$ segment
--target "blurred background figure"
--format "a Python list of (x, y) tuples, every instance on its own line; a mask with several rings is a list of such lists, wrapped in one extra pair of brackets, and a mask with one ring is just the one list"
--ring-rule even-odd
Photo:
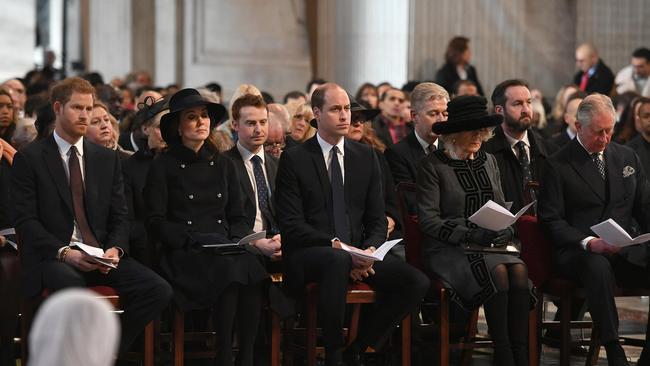
[(597, 50), (594, 45), (588, 43), (584, 43), (577, 47), (575, 54), (576, 65), (579, 69), (574, 76), (573, 83), (579, 86), (580, 90), (590, 93), (597, 92), (608, 96), (612, 93), (614, 85), (614, 76), (611, 70), (600, 58)]
[(358, 89), (355, 96), (356, 101), (361, 104), (365, 103), (367, 108), (372, 109), (376, 109), (378, 106), (378, 99), (379, 97), (377, 89), (373, 84), (369, 83), (363, 83)]
[(476, 70), (470, 63), (471, 59), (471, 50), (469, 47), (469, 38), (458, 36), (451, 39), (447, 47), (445, 55), (445, 64), (437, 71), (435, 81), (438, 84), (444, 87), (450, 94), (453, 93), (453, 85), (460, 80), (470, 80), (475, 84), (479, 95), (483, 95), (483, 90), (478, 78)]
[(298, 105), (289, 105), (287, 108), (291, 117), (291, 130), (290, 135), (286, 137), (286, 146), (289, 148), (293, 146), (301, 144), (316, 134), (316, 129), (311, 126), (310, 122), (314, 117), (311, 106), (308, 104), (302, 104)]
[(620, 70), (615, 79), (616, 88), (617, 94), (622, 94), (626, 92), (631, 91), (645, 97), (650, 97), (650, 84), (648, 81), (650, 77), (650, 49), (646, 48), (637, 48), (632, 54), (630, 65), (627, 66)]

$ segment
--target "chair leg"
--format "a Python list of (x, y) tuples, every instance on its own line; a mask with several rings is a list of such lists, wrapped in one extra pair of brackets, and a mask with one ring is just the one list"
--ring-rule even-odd
[(560, 296), (560, 331), (561, 335), (560, 354), (560, 366), (569, 366), (570, 362), (571, 338), (570, 329), (571, 331), (571, 301), (570, 296)]
[(272, 325), (271, 344), (271, 366), (280, 366), (280, 353), (281, 323), (279, 315), (275, 312), (271, 310), (271, 321)]
[(150, 321), (146, 326), (144, 332), (144, 366), (154, 366), (154, 321)]
[(184, 366), (184, 313), (179, 309), (175, 308), (174, 311), (173, 339), (173, 352), (174, 366)]
[(411, 315), (407, 314), (405, 318), (402, 321), (402, 366), (411, 366)]
[[(479, 311), (478, 309), (472, 311), (472, 313), (468, 323), (465, 337), (464, 342), (470, 342), (476, 337)], [(473, 353), (473, 348), (462, 349), (461, 357), (461, 361), (460, 366), (466, 366), (470, 364), (472, 359)]]
[(590, 366), (597, 365), (601, 346), (600, 341), (600, 337), (598, 327), (592, 326), (591, 338), (589, 350), (585, 364), (586, 366)]
[(440, 327), (439, 356), (439, 366), (448, 366), (449, 362), (449, 296), (446, 290), (444, 288), (440, 290), (440, 300), (439, 321)]
[(528, 324), (529, 330), (529, 345), (528, 350), (529, 362), (529, 366), (538, 366), (539, 362), (538, 347), (538, 332), (537, 328), (538, 322), (538, 312), (537, 308), (540, 304), (537, 304), (534, 309), (531, 310), (529, 314), (529, 320)]
[(306, 328), (307, 335), (307, 366), (314, 366), (316, 362), (316, 351), (317, 329), (317, 291), (311, 291), (307, 296), (307, 330)]
[(361, 304), (356, 303), (352, 305), (352, 310), (349, 328), (348, 329), (348, 333), (347, 346), (350, 346), (358, 336)]

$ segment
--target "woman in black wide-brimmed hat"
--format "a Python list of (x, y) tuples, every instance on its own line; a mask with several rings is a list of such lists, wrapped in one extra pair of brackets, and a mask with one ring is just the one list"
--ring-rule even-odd
[(253, 348), (261, 310), (262, 284), (269, 276), (255, 255), (247, 251), (230, 254), (218, 253), (211, 249), (204, 249), (201, 245), (235, 242), (250, 233), (244, 211), (238, 176), (233, 161), (218, 153), (208, 139), (211, 130), (226, 113), (224, 106), (204, 100), (196, 89), (182, 89), (169, 99), (169, 113), (163, 116), (160, 123), (161, 133), (169, 148), (153, 161), (148, 175), (145, 196), (148, 212), (147, 223), (151, 232), (162, 245), (161, 269), (174, 288), (176, 303), (183, 311), (214, 307), (215, 330), (217, 334), (217, 365), (233, 365), (232, 352), (232, 330), (236, 319), (239, 338), (239, 365), (253, 366)]
[[(518, 256), (484, 251), (483, 248), (503, 247), (514, 240), (514, 230), (512, 226), (497, 232), (481, 228), (467, 220), (490, 199), (501, 205), (505, 204), (496, 161), (493, 156), (480, 150), (481, 144), (492, 137), (494, 127), (501, 122), (501, 115), (488, 115), (485, 98), (476, 96), (460, 96), (448, 103), (448, 121), (434, 124), (432, 130), (444, 142), (444, 150), (437, 150), (429, 155), (422, 161), (417, 180), (417, 197), (420, 225), (423, 236), (423, 261), (428, 270), (444, 281), (452, 291), (454, 300), (467, 311), (484, 304), (489, 331), (495, 343), (494, 366), (528, 365), (528, 314), (531, 303), (531, 295), (527, 273), (527, 268)], [(473, 244), (474, 250), (468, 250), (468, 244)]]

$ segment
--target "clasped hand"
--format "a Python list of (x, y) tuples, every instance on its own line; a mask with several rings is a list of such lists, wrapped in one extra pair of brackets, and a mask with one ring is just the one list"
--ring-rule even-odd
[(618, 253), (621, 248), (615, 245), (611, 245), (604, 240), (600, 238), (594, 238), (589, 241), (588, 246), (589, 251), (600, 254), (603, 254), (609, 256)]
[(271, 260), (280, 260), (282, 255), (281, 250), (281, 238), (280, 234), (277, 234), (271, 238), (259, 239), (252, 244), (259, 249), (264, 255), (271, 258)]
[[(351, 255), (352, 263), (352, 269), (349, 275), (351, 279), (355, 282), (359, 282), (368, 277), (375, 274), (373, 267), (374, 262), (357, 256)], [(370, 247), (364, 250), (356, 249), (360, 252), (368, 254), (372, 254), (376, 250), (375, 247)], [(341, 249), (340, 242), (335, 240), (332, 244), (333, 247)]]
[[(96, 270), (106, 275), (112, 268), (98, 263), (89, 255), (78, 250), (68, 250), (68, 251), (65, 257), (65, 262), (74, 267), (84, 272), (88, 272)], [(117, 248), (113, 247), (105, 251), (104, 258), (109, 259), (116, 267), (120, 260), (119, 255), (119, 251)]]
[(494, 245), (501, 246), (505, 245), (509, 242), (514, 238), (514, 230), (509, 227), (505, 229), (497, 231), (482, 228), (478, 227), (480, 228), (475, 228), (470, 231), (468, 238), (470, 242), (484, 246), (490, 246)]

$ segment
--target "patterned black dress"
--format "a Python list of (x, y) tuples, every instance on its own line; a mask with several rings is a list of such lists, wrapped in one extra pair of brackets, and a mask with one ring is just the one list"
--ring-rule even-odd
[(508, 264), (523, 263), (517, 256), (506, 254), (486, 254), (465, 252), (464, 246), (467, 232), (476, 225), (466, 219), (491, 199), (501, 205), (505, 204), (496, 160), (493, 156), (482, 151), (478, 152), (473, 160), (455, 160), (448, 157), (444, 151), (437, 150), (422, 161), (417, 180), (417, 196), (420, 225), (423, 236), (423, 262), (427, 270), (435, 274), (446, 283), (453, 292), (453, 299), (465, 309), (474, 309), (487, 301), (497, 291), (490, 272), (499, 264)]

